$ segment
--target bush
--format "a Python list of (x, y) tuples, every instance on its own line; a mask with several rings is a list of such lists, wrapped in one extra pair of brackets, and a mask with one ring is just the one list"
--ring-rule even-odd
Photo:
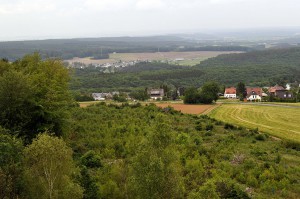
[(294, 149), (295, 150), (300, 151), (300, 143), (296, 141), (286, 140), (284, 142), (283, 140), (283, 145), (287, 148)]
[(214, 126), (211, 124), (207, 124), (205, 128), (207, 130), (205, 131), (209, 131), (213, 130)]
[(202, 125), (200, 124), (202, 123), (198, 124), (195, 128), (197, 131), (201, 131), (202, 129)]
[(81, 161), (83, 165), (89, 168), (97, 168), (102, 167), (101, 158), (97, 155), (95, 151), (91, 150), (87, 152), (81, 157)]
[(227, 123), (224, 125), (224, 129), (235, 129), (234, 125)]
[(266, 140), (266, 136), (263, 134), (259, 134), (255, 136), (255, 139), (261, 141), (265, 141)]

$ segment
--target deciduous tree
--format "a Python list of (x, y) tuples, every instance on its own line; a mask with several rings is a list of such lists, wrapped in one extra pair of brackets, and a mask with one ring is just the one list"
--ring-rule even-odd
[(71, 176), (75, 169), (72, 157), (72, 149), (68, 147), (62, 139), (55, 137), (50, 136), (46, 134), (41, 134), (24, 150), (26, 170), (26, 174), (30, 198), (47, 198), (51, 199), (56, 198), (72, 198), (82, 198), (83, 193), (82, 188), (71, 180)]

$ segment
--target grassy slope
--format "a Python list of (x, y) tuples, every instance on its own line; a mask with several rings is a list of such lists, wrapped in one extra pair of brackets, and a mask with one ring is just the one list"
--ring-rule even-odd
[(300, 109), (298, 108), (273, 107), (261, 106), (245, 105), (233, 104), (224, 104), (211, 112), (210, 116), (216, 119), (233, 124), (241, 125), (250, 128), (257, 128), (262, 131), (280, 138), (282, 138), (299, 141), (300, 143), (300, 125), (299, 121), (300, 113)]

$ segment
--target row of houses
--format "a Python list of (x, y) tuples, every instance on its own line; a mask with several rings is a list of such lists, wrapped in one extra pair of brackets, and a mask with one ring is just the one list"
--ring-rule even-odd
[[(107, 99), (112, 99), (114, 95), (118, 95), (121, 93), (114, 91), (116, 92), (102, 93), (92, 93), (92, 96), (95, 101), (103, 101)], [(156, 100), (160, 99), (161, 101), (165, 95), (164, 89), (150, 89), (147, 91), (150, 98), (151, 99)], [(129, 98), (129, 93), (126, 93), (128, 100)]]
[[(292, 92), (291, 92), (287, 89), (281, 86), (277, 85), (273, 86), (275, 87), (271, 87), (267, 88), (267, 93), (263, 91), (263, 89), (259, 87), (250, 87), (246, 88), (246, 100), (249, 101), (261, 101), (263, 97), (273, 96), (274, 97), (281, 99), (293, 99), (294, 97)], [(224, 97), (226, 98), (230, 98), (234, 99), (238, 97), (237, 95), (237, 91), (235, 87), (225, 88)]]
[(116, 91), (115, 92), (105, 93), (92, 93), (92, 96), (95, 101), (103, 101), (107, 99), (112, 99), (114, 95), (119, 95), (120, 93)]

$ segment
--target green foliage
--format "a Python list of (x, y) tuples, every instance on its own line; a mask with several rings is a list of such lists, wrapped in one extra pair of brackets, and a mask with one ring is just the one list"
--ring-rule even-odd
[(261, 141), (265, 141), (266, 140), (266, 136), (263, 134), (259, 134), (255, 136), (255, 139)]
[(136, 90), (136, 91), (130, 93), (130, 97), (132, 97), (132, 98), (137, 100), (144, 101), (150, 98), (149, 93), (148, 95), (147, 89), (142, 90), (141, 88), (140, 90)]
[(281, 82), (293, 82), (299, 79), (300, 70), (298, 61), (297, 61), (300, 54), (300, 48), (291, 48), (287, 49), (276, 49), (260, 51), (256, 51), (245, 53), (237, 54), (221, 55), (217, 57), (206, 60), (200, 63), (197, 67), (207, 74), (206, 79), (214, 80), (218, 79), (222, 83), (229, 85), (235, 85), (239, 82), (243, 82), (247, 85), (254, 86), (269, 86), (274, 85)]
[(68, 147), (63, 140), (56, 137), (52, 137), (48, 135), (44, 134), (39, 134), (35, 140), (33, 140), (32, 144), (26, 147), (24, 151), (25, 160), (26, 176), (27, 183), (28, 187), (28, 195), (32, 198), (70, 198), (71, 196), (75, 198), (82, 198), (82, 190), (80, 186), (73, 182), (72, 183), (71, 176), (75, 169), (72, 157), (72, 149)]
[(85, 199), (96, 199), (100, 198), (99, 188), (96, 183), (96, 181), (91, 175), (86, 167), (83, 167), (81, 170), (81, 176), (80, 183), (83, 188), (84, 188), (83, 197)]
[(12, 133), (30, 140), (38, 133), (47, 130), (54, 132), (60, 136), (63, 132), (65, 121), (68, 117), (66, 111), (68, 107), (72, 104), (72, 100), (68, 90), (69, 73), (67, 69), (63, 67), (62, 63), (57, 60), (48, 60), (42, 61), (37, 53), (33, 55), (27, 56), (16, 62), (9, 64), (9, 68), (5, 70), (2, 74), (0, 72), (0, 107), (1, 111), (0, 116), (0, 125), (12, 131)]
[(184, 99), (184, 103), (187, 104), (195, 104), (200, 103), (200, 94), (198, 90), (194, 87), (186, 89)]
[(22, 176), (23, 174), (23, 169), (22, 164), (23, 158), (22, 154), (23, 146), (22, 141), (15, 137), (5, 134), (5, 131), (0, 128), (0, 198), (19, 198), (24, 190), (24, 185)]
[(126, 93), (120, 93), (119, 95), (115, 94), (113, 97), (113, 100), (119, 102), (127, 102), (127, 98), (126, 100), (127, 97)]
[(283, 83), (299, 81), (300, 75), (298, 59), (300, 52), (300, 48), (291, 48), (289, 49), (282, 49), (258, 51), (245, 53), (221, 55), (204, 61), (194, 67), (180, 67), (176, 65), (161, 63), (140, 63), (136, 66), (127, 67), (118, 71), (114, 74), (104, 74), (95, 68), (75, 69), (75, 73), (72, 79), (71, 88), (75, 90), (83, 89), (93, 91), (100, 90), (98, 89), (109, 91), (113, 90), (132, 91), (140, 88), (151, 87), (158, 87), (163, 84), (171, 85), (175, 87), (183, 87), (187, 88), (192, 87), (201, 87), (205, 82), (212, 81), (216, 81), (223, 85), (230, 86), (236, 85), (241, 82), (248, 86), (272, 86), (278, 83)]
[(97, 168), (102, 166), (101, 159), (99, 155), (97, 155), (95, 151), (91, 150), (87, 152), (81, 157), (81, 164), (89, 168)]
[(214, 82), (207, 82), (202, 86), (200, 90), (198, 90), (195, 88), (194, 87), (190, 88), (185, 91), (184, 103), (187, 104), (195, 104), (199, 103), (210, 104), (214, 101), (217, 101), (218, 97), (219, 89), (220, 89), (218, 84)]
[(164, 125), (159, 125), (155, 131), (151, 132), (147, 141), (141, 144), (139, 152), (138, 152), (133, 164), (133, 183), (134, 191), (138, 199), (139, 198), (181, 198), (183, 190), (182, 191), (182, 186), (181, 167), (179, 161), (178, 155), (174, 149), (175, 149), (172, 145), (174, 138), (171, 137), (175, 135), (173, 135), (168, 128)]
[[(179, 113), (166, 111), (153, 105), (143, 106), (124, 105), (120, 106), (100, 104), (82, 109), (77, 107), (72, 110), (74, 122), (69, 141), (75, 152), (74, 156), (79, 158), (77, 163), (82, 164), (82, 156), (91, 150), (101, 157), (102, 167), (85, 167), (88, 174), (85, 181), (86, 185), (80, 184), (88, 191), (90, 198), (94, 195), (100, 194), (101, 198), (162, 198), (167, 194), (169, 198), (185, 197), (192, 198), (245, 198), (252, 197), (263, 198), (270, 197), (287, 198), (299, 193), (297, 189), (299, 185), (298, 179), (300, 175), (300, 170), (295, 167), (300, 159), (299, 151), (285, 148), (280, 141), (267, 139), (263, 142), (258, 141), (252, 142), (258, 134), (249, 132), (245, 129), (233, 128), (230, 125), (225, 129), (223, 124), (214, 125), (218, 122), (206, 116), (195, 116), (183, 115)], [(287, 191), (280, 192), (279, 187)], [(88, 184), (93, 188), (89, 191)], [(260, 183), (267, 181), (267, 185)], [(201, 124), (201, 130), (197, 129)], [(202, 132), (208, 128), (208, 132)]]
[(243, 82), (239, 82), (237, 85), (236, 92), (237, 90), (237, 96), (239, 96), (240, 101), (244, 101), (243, 100), (247, 95), (246, 87), (244, 83)]

